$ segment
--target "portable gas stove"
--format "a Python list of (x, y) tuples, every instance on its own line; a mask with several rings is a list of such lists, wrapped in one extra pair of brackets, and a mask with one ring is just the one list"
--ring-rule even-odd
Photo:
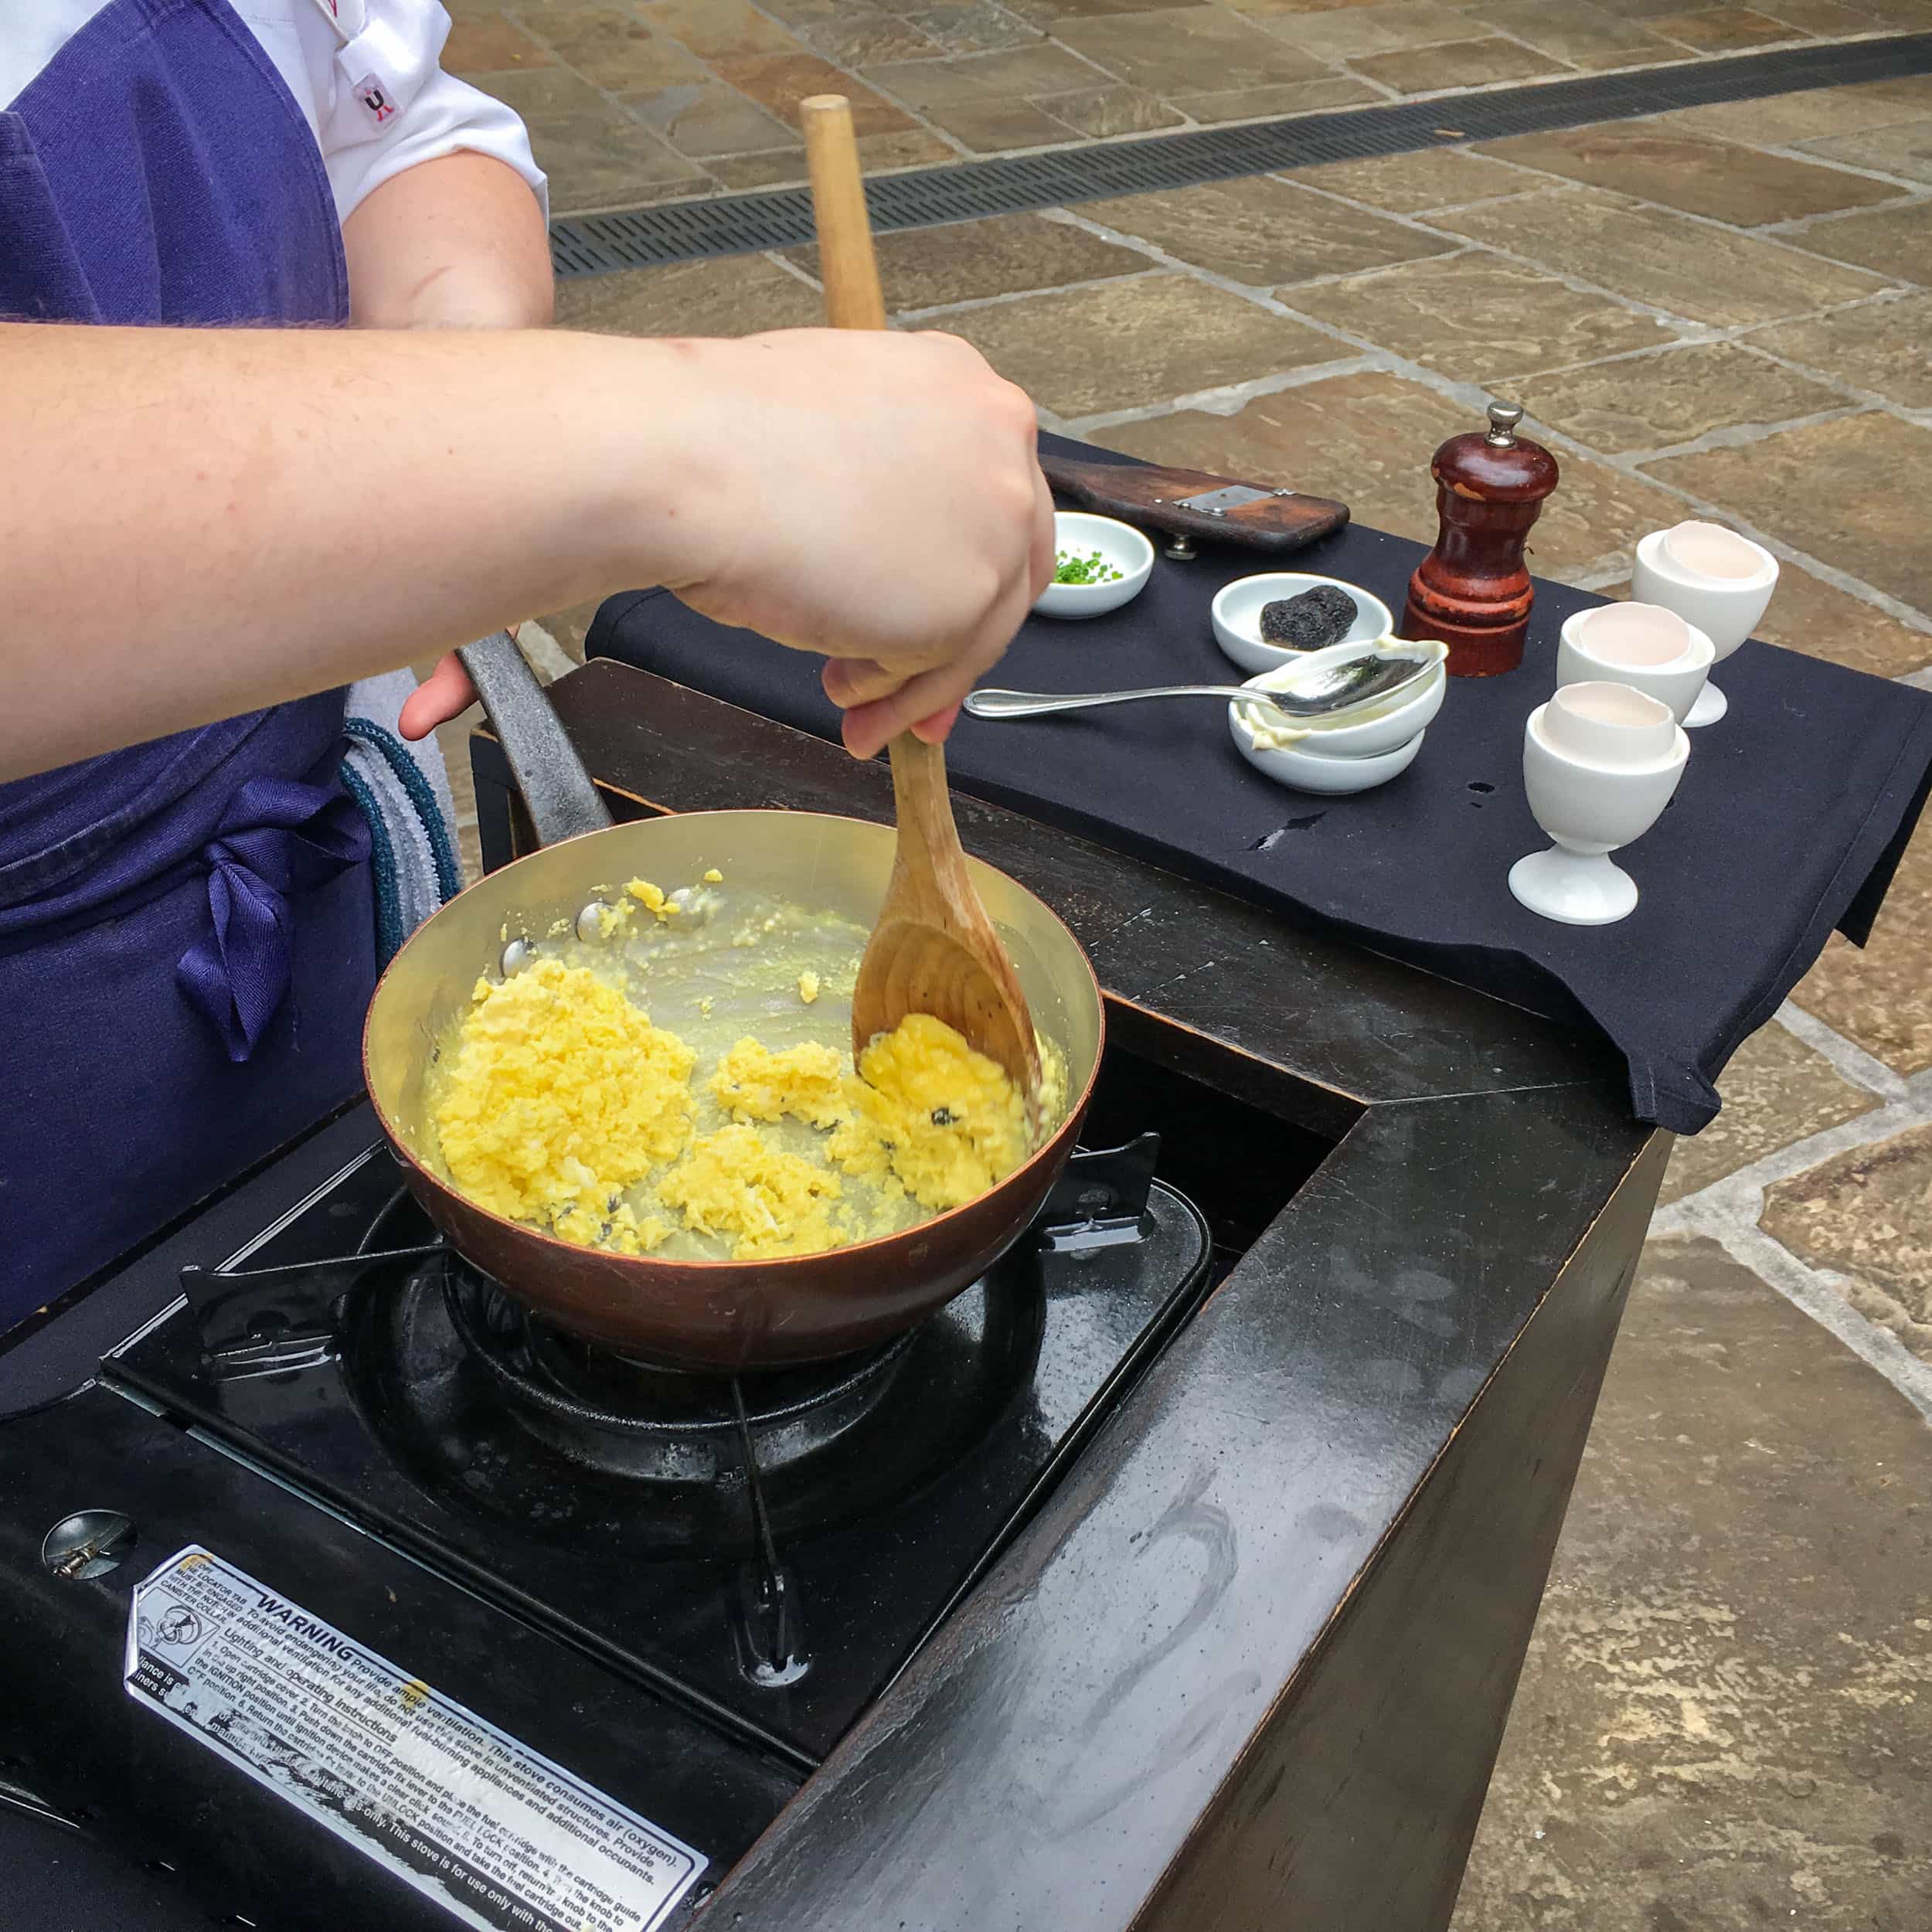
[(881, 1348), (824, 1365), (717, 1378), (637, 1361), (553, 1329), (440, 1243), (379, 1142), (218, 1270), (182, 1269), (185, 1301), (103, 1362), (104, 1383), (204, 1433), (210, 1447), (271, 1473), (314, 1505), (339, 1513), (747, 1744), (806, 1771), (821, 1759), (963, 1590), (1202, 1291), (1212, 1251), (1206, 1223), (1182, 1196), (1153, 1181), (1155, 1137), (1113, 1153), (1076, 1157), (1032, 1237), (931, 1321)]
[[(1066, 835), (962, 799), (967, 843), (1056, 906), (1089, 951), (1108, 997), (1109, 1047), (1078, 1156), (1034, 1227), (986, 1277), (907, 1337), (846, 1361), (732, 1379), (670, 1372), (553, 1332), (440, 1243), (409, 1199), (366, 1107), (352, 1106), (0, 1345), (0, 1853), (27, 1917), (148, 1932), (206, 1925), (205, 1907), (262, 1927), (642, 1932), (699, 1917), (734, 1932), (1163, 1931), (1178, 1926), (1433, 1932), (1446, 1924), (1662, 1161), (1623, 1114), (1618, 1074), (1585, 1042)], [(597, 664), (553, 692), (617, 814), (755, 801), (883, 815), (884, 782), (831, 749), (623, 667)], [(507, 857), (515, 838), (506, 774), (478, 750), (487, 853)]]
[[(150, 1579), (130, 1612), (124, 1694), (150, 1700), (173, 1726), (138, 1729), (108, 1801), (70, 1767), (117, 1713), (114, 1680), (32, 1719), (13, 1776), (55, 1811), (148, 1808), (150, 1777), (214, 1811), (233, 1774), (301, 1794), (241, 1849), (221, 1825), (209, 1851), (219, 1869), (274, 1856), (297, 1865), (317, 1823), (414, 1893), (420, 1922), (621, 1929), (675, 1922), (693, 1908), (978, 1578), (1204, 1292), (1253, 1233), (1236, 1218), (1215, 1230), (1182, 1192), (1157, 1179), (1158, 1133), (1074, 1155), (1032, 1228), (990, 1274), (913, 1332), (854, 1357), (740, 1376), (693, 1374), (597, 1346), (552, 1328), (448, 1246), (417, 1206), (379, 1138), (342, 1158), (345, 1137), (377, 1132), (362, 1105), (315, 1140), (287, 1151), (219, 1205), (223, 1230), (239, 1216), (257, 1229), (236, 1248), (199, 1219), (96, 1291), (158, 1311), (105, 1351), (90, 1388), (0, 1433), (15, 1498), (45, 1494), (41, 1600), (121, 1568)], [(643, 1909), (565, 1917), (561, 1889), (519, 1890), (496, 1870), (494, 1899), (470, 1897), (457, 1879), (488, 1860), (474, 1833), (413, 1821), (415, 1849), (387, 1842), (404, 1806), (341, 1817), (330, 1788), (355, 1784), (311, 1726), (373, 1723), (389, 1689), (448, 1694), (450, 1611), (467, 1598), (495, 1607), (505, 1643), (539, 1635), (594, 1674), (600, 1709), (627, 1704), (662, 1747), (583, 1797), (597, 1829), (661, 1838), (679, 1868)], [(242, 1665), (191, 1648), (207, 1624), (251, 1657), (265, 1633), (249, 1625), (267, 1597), (336, 1641), (334, 1592), (301, 1590), (225, 1500), (240, 1476), (268, 1479), (250, 1502), (289, 1540), (354, 1531), (414, 1567), (428, 1621), (357, 1678), (235, 1689)], [(1121, 1060), (1110, 1069), (1097, 1121), (1161, 1106), (1160, 1080)], [(78, 1469), (117, 1466), (116, 1509), (69, 1509)], [(284, 1898), (266, 1923), (340, 1925), (342, 1900), (325, 1892), (313, 1903)], [(716, 1810), (693, 1811), (691, 1740), (702, 1733)], [(157, 1438), (172, 1452), (154, 1485), (128, 1472), (153, 1465)], [(495, 1722), (461, 1699), (451, 1723)]]

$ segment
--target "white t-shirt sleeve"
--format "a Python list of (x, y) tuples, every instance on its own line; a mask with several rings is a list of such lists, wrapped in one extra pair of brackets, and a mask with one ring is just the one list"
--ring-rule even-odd
[(511, 166), (529, 183), (548, 219), (547, 188), (520, 117), (509, 107), (441, 70), (439, 60), (451, 22), (440, 0), (338, 0), (340, 31), (332, 30), (321, 9), (301, 0), (310, 16), (300, 23), (312, 87), (318, 135), (340, 219), (345, 220), (364, 198), (384, 182), (418, 164), (461, 151), (485, 154)]

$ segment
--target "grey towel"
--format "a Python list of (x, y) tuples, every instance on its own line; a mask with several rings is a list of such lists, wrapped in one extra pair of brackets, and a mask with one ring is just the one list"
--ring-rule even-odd
[(439, 748), (433, 736), (412, 744), (396, 729), (401, 706), (417, 685), (413, 674), (405, 670), (359, 682), (349, 689), (345, 730), (350, 740), (342, 768), (343, 782), (369, 824), (376, 893), (379, 957), (385, 964), (421, 922), (461, 889), (462, 877), (454, 839), (454, 804)]

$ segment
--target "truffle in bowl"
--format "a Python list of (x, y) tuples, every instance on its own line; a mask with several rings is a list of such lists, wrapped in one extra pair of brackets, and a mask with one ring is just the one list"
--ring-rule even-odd
[(1272, 606), (1287, 604), (1324, 588), (1344, 594), (1354, 607), (1354, 618), (1331, 642), (1356, 645), (1374, 642), (1392, 631), (1393, 618), (1386, 604), (1362, 589), (1327, 577), (1298, 573), (1266, 573), (1239, 579), (1223, 587), (1213, 599), (1210, 613), (1214, 635), (1221, 649), (1233, 662), (1252, 674), (1308, 657), (1309, 649), (1268, 641), (1268, 632), (1282, 634), (1278, 620), (1264, 625), (1264, 615)]

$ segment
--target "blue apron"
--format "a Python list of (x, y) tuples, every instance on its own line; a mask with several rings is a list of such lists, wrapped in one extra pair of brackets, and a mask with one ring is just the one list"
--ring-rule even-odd
[[(18, 1319), (159, 1226), (356, 1090), (361, 1021), (376, 972), (367, 827), (339, 782), (345, 701), (340, 691), (115, 752), (0, 787), (0, 1328)], [(347, 277), (335, 210), (316, 141), (270, 59), (224, 0), (108, 0), (0, 117), (0, 317), (119, 325), (342, 325), (348, 317)]]

